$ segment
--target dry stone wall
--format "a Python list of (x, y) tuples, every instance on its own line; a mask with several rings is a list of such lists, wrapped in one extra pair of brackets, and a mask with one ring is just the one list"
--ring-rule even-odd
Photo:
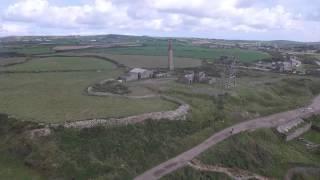
[[(158, 95), (136, 96), (125, 96), (102, 92), (94, 92), (91, 86), (87, 89), (89, 95), (98, 96), (112, 96), (130, 98), (135, 99), (139, 99), (155, 97), (159, 97), (163, 99), (180, 105), (176, 110), (169, 111), (157, 112), (146, 113), (138, 115), (121, 118), (99, 119), (86, 120), (66, 123), (63, 126), (66, 128), (76, 128), (81, 129), (86, 128), (90, 128), (98, 126), (104, 126), (109, 127), (116, 126), (120, 126), (139, 123), (142, 123), (147, 120), (154, 120), (158, 121), (163, 119), (166, 120), (185, 120), (188, 113), (190, 109), (190, 105), (179, 99), (172, 97), (164, 95)], [(55, 126), (57, 125), (52, 125)]]
[(190, 108), (191, 107), (187, 104), (182, 104), (175, 110), (171, 111), (157, 112), (147, 113), (139, 115), (131, 116), (123, 118), (98, 119), (87, 120), (74, 122), (65, 123), (63, 126), (66, 128), (76, 128), (81, 129), (86, 128), (90, 128), (98, 126), (104, 126), (109, 127), (116, 126), (120, 126), (139, 123), (142, 123), (147, 120), (163, 120), (161, 119), (170, 120), (185, 120), (187, 115)]

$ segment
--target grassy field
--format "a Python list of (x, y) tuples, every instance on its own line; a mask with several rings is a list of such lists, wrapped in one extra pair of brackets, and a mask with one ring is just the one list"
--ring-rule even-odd
[[(251, 62), (270, 57), (270, 55), (266, 53), (261, 52), (252, 50), (232, 49), (214, 49), (201, 47), (191, 46), (183, 46), (179, 45), (174, 47), (174, 57), (180, 57), (198, 59), (203, 59), (214, 60), (226, 55), (239, 57), (242, 62)], [(167, 56), (167, 45), (159, 44), (161, 45), (153, 44), (155, 45), (150, 45), (142, 47), (119, 48), (99, 49), (94, 49), (82, 50), (81, 52), (105, 54), (128, 55), (133, 55), (156, 56)]]
[(53, 53), (54, 51), (52, 49), (53, 47), (52, 46), (38, 45), (34, 45), (30, 46), (26, 46), (18, 47), (16, 50), (15, 48), (15, 52), (28, 55), (39, 54)]
[[(240, 90), (236, 100), (230, 100), (228, 95), (222, 99), (223, 108), (219, 98), (204, 94), (198, 94), (185, 85), (180, 86), (175, 83), (171, 85), (162, 84), (157, 88), (165, 89), (165, 93), (182, 99), (193, 107), (187, 121), (172, 121), (150, 122), (143, 124), (112, 128), (97, 128), (80, 130), (66, 129), (57, 129), (52, 136), (31, 142), (13, 135), (4, 141), (3, 148), (10, 152), (23, 163), (32, 163), (32, 169), (47, 177), (59, 179), (69, 179), (73, 178), (80, 179), (130, 179), (148, 169), (196, 145), (213, 133), (233, 124), (250, 117), (245, 113), (250, 106), (252, 115), (276, 112), (298, 106), (305, 103), (293, 100), (301, 98), (310, 99), (312, 95), (309, 84), (316, 83), (316, 80), (304, 81), (294, 78), (290, 81), (279, 79), (273, 82), (270, 77), (258, 77), (252, 82), (251, 93), (259, 87), (258, 91), (251, 96)], [(80, 95), (78, 91), (82, 83), (87, 85), (87, 81), (92, 81), (87, 73), (72, 73), (75, 77), (71, 80), (64, 83), (77, 88), (68, 88), (71, 94), (76, 94), (75, 98), (79, 99)], [(220, 175), (210, 175), (195, 172), (188, 175), (190, 177), (196, 177), (200, 174), (204, 177), (224, 177)], [(130, 107), (137, 108), (140, 102), (122, 104), (124, 110)], [(266, 103), (265, 91), (276, 97), (269, 101), (273, 103)], [(144, 110), (155, 106), (157, 102), (143, 103)], [(55, 91), (63, 94), (63, 90), (55, 89), (51, 91), (43, 88), (43, 92), (49, 92), (56, 96)], [(59, 101), (59, 107), (73, 107), (78, 105), (62, 103)], [(283, 147), (287, 153), (288, 148), (282, 146), (279, 148), (272, 144), (269, 146), (282, 152)], [(22, 155), (20, 150), (26, 147), (33, 149)], [(93, 75), (96, 81), (107, 76), (102, 74), (101, 76)], [(196, 84), (192, 86), (197, 90), (206, 86)], [(58, 79), (56, 76), (51, 78), (64, 82), (65, 75)], [(38, 104), (37, 108), (47, 113), (47, 107), (43, 108)], [(293, 86), (297, 91), (286, 90), (287, 86)], [(98, 98), (90, 107), (95, 107), (99, 100), (105, 98)], [(313, 161), (298, 154), (297, 158)], [(269, 87), (255, 85), (260, 81)], [(258, 109), (249, 105), (253, 100)], [(51, 117), (62, 116), (56, 111)], [(276, 135), (266, 133), (272, 140)], [(81, 96), (82, 101), (90, 102), (85, 97)], [(230, 107), (245, 107), (240, 110)], [(237, 90), (228, 92), (235, 95)], [(287, 155), (288, 157), (297, 155), (292, 153)], [(18, 149), (18, 152), (12, 152), (11, 149)], [(241, 143), (240, 139), (231, 141)], [(66, 109), (65, 113), (69, 112), (73, 109)], [(73, 101), (78, 102), (80, 101), (69, 97)], [(112, 111), (105, 107), (104, 111)], [(17, 128), (8, 128), (15, 129), (22, 126), (16, 124)], [(21, 104), (15, 111), (21, 109)], [(253, 134), (252, 138), (260, 136)], [(271, 143), (265, 140), (261, 143)], [(256, 146), (249, 146), (252, 150)], [(83, 110), (88, 107), (79, 107)], [(12, 87), (11, 91), (18, 88)], [(296, 94), (301, 91), (306, 93)], [(114, 100), (113, 105), (119, 100)], [(32, 106), (28, 104), (22, 107)], [(182, 173), (181, 177), (187, 177)], [(281, 141), (276, 139), (275, 143)], [(37, 100), (32, 103), (37, 104)], [(21, 143), (26, 145), (21, 147)], [(249, 149), (244, 146), (244, 150)]]
[[(22, 65), (21, 70), (35, 71), (42, 70), (61, 70), (97, 68), (106, 67), (104, 71), (96, 72), (32, 73), (0, 74), (0, 112), (8, 113), (19, 119), (16, 123), (13, 119), (1, 123), (0, 130), (1, 141), (0, 145), (1, 153), (12, 157), (12, 161), (0, 158), (0, 168), (8, 166), (9, 171), (0, 171), (0, 179), (7, 179), (11, 177), (18, 179), (22, 176), (49, 179), (130, 179), (148, 169), (196, 145), (212, 134), (232, 124), (255, 117), (294, 108), (306, 104), (311, 98), (319, 93), (320, 87), (320, 80), (315, 78), (293, 76), (289, 77), (266, 73), (257, 74), (241, 77), (237, 89), (227, 91), (225, 95), (220, 97), (214, 96), (222, 92), (216, 85), (194, 84), (190, 86), (173, 82), (156, 84), (151, 87), (160, 90), (165, 94), (180, 98), (193, 107), (186, 121), (172, 121), (150, 122), (122, 127), (108, 128), (99, 127), (90, 129), (79, 130), (73, 129), (56, 129), (51, 136), (31, 141), (27, 139), (22, 129), (31, 126), (20, 121), (21, 120), (40, 122), (59, 122), (102, 117), (118, 117), (147, 112), (173, 109), (177, 105), (158, 99), (130, 100), (121, 98), (101, 97), (92, 97), (84, 95), (84, 89), (89, 85), (104, 79), (118, 76), (124, 72), (113, 68), (105, 61), (89, 61), (86, 57), (77, 62), (71, 58), (52, 58), (36, 59)], [(166, 61), (166, 42), (161, 45), (155, 44), (155, 48), (149, 52), (147, 51), (150, 46), (122, 52), (123, 48), (116, 48), (104, 50), (100, 53), (120, 57), (122, 62), (131, 63), (131, 57), (122, 54), (133, 53), (138, 65), (165, 66), (154, 62), (148, 64), (149, 55), (158, 61)], [(261, 54), (250, 59), (251, 53), (261, 53), (241, 50), (220, 50), (216, 52), (212, 49), (185, 46), (180, 44), (176, 51), (178, 57), (188, 57), (197, 59), (206, 58), (213, 59), (220, 56), (219, 52), (228, 53), (236, 52), (243, 55), (242, 60), (251, 60), (259, 58)], [(225, 176), (216, 174), (192, 172), (186, 170), (179, 176), (173, 176), (181, 179), (202, 177), (209, 179), (219, 178), (224, 180)], [(134, 85), (129, 87), (134, 90), (133, 94), (142, 95), (150, 91)], [(181, 61), (182, 66), (193, 62)], [(10, 173), (11, 169), (16, 171), (16, 174)], [(18, 65), (11, 68), (20, 68)], [(199, 59), (194, 62), (199, 63)]]
[(133, 115), (145, 112), (149, 112), (174, 109), (175, 105), (160, 99), (130, 100), (123, 98), (101, 97), (86, 96), (84, 91), (86, 87), (95, 82), (112, 77), (118, 77), (122, 72), (115, 70), (109, 70), (111, 71), (93, 72), (65, 73), (15, 74), (4, 74), (0, 75), (0, 112), (10, 114), (20, 119), (41, 122), (59, 122), (104, 117), (120, 117), (129, 115)]
[[(153, 56), (133, 55), (111, 55), (103, 54), (102, 56), (109, 58), (127, 66), (132, 68), (134, 67), (155, 68), (167, 68), (168, 66), (168, 57), (166, 56)], [(174, 64), (176, 68), (181, 68), (196, 67), (201, 66), (201, 60), (199, 59), (186, 58), (176, 57), (178, 58), (174, 58)]]
[(27, 58), (19, 57), (16, 57), (12, 58), (0, 58), (0, 66), (4, 66), (14, 64), (21, 63), (25, 61), (26, 59)]
[(11, 67), (3, 68), (3, 70), (12, 71), (49, 71), (70, 70), (109, 70), (114, 68), (114, 65), (109, 62), (102, 60), (94, 58), (76, 57), (50, 57), (46, 58), (40, 58), (34, 59), (23, 64), (19, 64)]

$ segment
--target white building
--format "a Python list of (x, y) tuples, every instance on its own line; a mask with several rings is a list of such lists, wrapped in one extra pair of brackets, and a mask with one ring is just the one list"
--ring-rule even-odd
[(131, 70), (125, 75), (120, 77), (120, 79), (126, 82), (131, 81), (136, 81), (136, 80), (152, 78), (153, 74), (153, 71), (145, 69), (139, 68), (135, 68)]

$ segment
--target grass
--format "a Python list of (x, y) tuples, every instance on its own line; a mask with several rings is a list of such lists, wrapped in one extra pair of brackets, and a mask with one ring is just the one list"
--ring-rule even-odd
[(153, 122), (147, 122), (143, 124), (107, 129), (101, 127), (81, 130), (69, 129), (56, 129), (51, 137), (37, 139), (30, 142), (21, 129), (28, 129), (28, 123), (20, 124), (23, 122), (11, 119), (6, 121), (1, 121), (2, 126), (0, 136), (6, 138), (0, 145), (0, 147), (8, 152), (11, 156), (19, 158), (21, 163), (28, 164), (27, 169), (35, 170), (45, 177), (53, 179), (70, 179), (74, 178), (79, 179), (130, 179), (151, 166), (159, 163), (176, 153), (196, 144), (211, 132), (204, 126), (200, 126), (196, 123), (192, 121), (174, 122), (175, 121)]
[(317, 144), (320, 144), (320, 133), (314, 130), (310, 130), (312, 131), (309, 131), (303, 135), (303, 139), (304, 137), (305, 139)]
[(18, 53), (30, 55), (40, 54), (53, 53), (54, 51), (52, 50), (52, 46), (38, 45), (33, 45), (31, 46), (25, 46), (19, 47), (16, 49), (14, 50)]
[[(306, 105), (315, 95), (319, 94), (318, 87), (320, 84), (320, 79), (314, 78), (304, 78), (297, 76), (290, 76), (289, 78), (286, 76), (281, 77), (270, 74), (263, 74), (259, 77), (243, 77), (237, 81), (237, 88), (225, 91), (228, 95), (224, 98), (224, 102), (225, 110), (232, 118), (245, 120), (250, 119), (258, 115), (261, 116), (299, 107)], [(171, 83), (169, 91), (188, 94), (190, 97), (202, 95), (217, 95), (223, 91), (219, 88), (219, 83), (212, 86), (204, 84), (195, 84), (191, 86), (177, 83)]]
[[(101, 54), (104, 56), (132, 68), (134, 67), (155, 68), (167, 68), (168, 66), (168, 57), (166, 56), (154, 56), (134, 55), (119, 55), (105, 54)], [(177, 68), (181, 68), (196, 67), (201, 66), (201, 60), (199, 59), (186, 58), (176, 57), (178, 58), (174, 58), (175, 67)]]
[(114, 66), (114, 65), (109, 62), (94, 58), (76, 57), (50, 57), (46, 58), (39, 58), (31, 60), (26, 63), (20, 64), (13, 66), (8, 67), (2, 69), (9, 71), (49, 71), (70, 70), (109, 70), (115, 67)]
[(15, 64), (24, 62), (26, 59), (27, 58), (19, 57), (15, 57), (13, 58), (0, 58), (0, 66), (5, 66)]
[[(239, 88), (227, 92), (229, 93), (220, 100), (206, 92), (221, 92), (214, 86), (195, 84), (191, 86), (174, 83), (155, 86), (160, 89), (165, 88), (164, 93), (180, 98), (192, 106), (192, 110), (187, 121), (172, 121), (150, 122), (122, 127), (110, 128), (99, 127), (91, 129), (78, 130), (72, 129), (56, 129), (50, 137), (41, 138), (33, 141), (28, 140), (25, 133), (16, 130), (25, 122), (19, 121), (9, 120), (8, 130), (0, 134), (1, 140), (0, 146), (3, 154), (8, 153), (16, 160), (11, 167), (27, 177), (32, 177), (39, 174), (46, 178), (57, 179), (130, 179), (148, 169), (196, 145), (215, 132), (239, 121), (248, 119), (252, 116), (241, 116), (247, 111), (251, 114), (267, 114), (293, 108), (305, 103), (317, 93), (316, 85), (320, 84), (317, 79), (305, 81), (297, 77), (287, 80), (281, 80), (286, 78), (277, 78), (267, 75), (262, 75), (258, 77), (249, 77), (240, 81)], [(26, 120), (38, 122), (60, 122), (91, 118), (104, 117), (124, 116), (146, 112), (173, 109), (177, 105), (158, 99), (130, 100), (121, 98), (101, 97), (92, 97), (84, 95), (84, 90), (87, 86), (100, 80), (118, 76), (124, 72), (110, 68), (100, 72), (83, 72), (7, 74), (0, 74), (0, 112), (5, 112), (21, 120)], [(68, 69), (75, 67), (87, 69), (86, 60), (80, 63), (66, 64), (58, 59), (52, 60), (60, 64), (58, 68), (54, 65), (46, 66), (52, 59), (45, 63), (39, 68), (39, 64), (28, 68), (46, 69)], [(199, 176), (206, 178), (224, 178), (223, 175), (193, 172), (187, 175), (191, 178)], [(7, 161), (0, 161), (1, 166), (6, 166)], [(2, 121), (0, 129), (6, 127)], [(187, 176), (182, 172), (181, 179)]]
[(0, 163), (0, 179), (22, 180), (40, 180), (44, 179), (39, 173), (34, 170), (28, 168), (23, 165), (23, 161), (22, 163), (20, 160), (13, 158), (12, 159), (12, 155), (6, 152), (2, 152), (1, 150)]
[(20, 119), (47, 123), (80, 120), (103, 117), (119, 117), (138, 114), (146, 112), (160, 111), (165, 110), (170, 110), (176, 107), (176, 105), (157, 98), (140, 100), (132, 100), (123, 98), (107, 97), (101, 97), (87, 96), (84, 91), (86, 87), (95, 82), (120, 75), (123, 72), (116, 70), (109, 70), (100, 72), (82, 72), (72, 73), (68, 72), (62, 73), (46, 73), (34, 74), (30, 73), (24, 74), (4, 74), (0, 75), (0, 112), (6, 113), (14, 116)]
[[(281, 179), (289, 168), (304, 164), (313, 165), (318, 165), (319, 167), (320, 158), (319, 154), (307, 151), (303, 145), (297, 141), (285, 142), (271, 130), (263, 129), (265, 130), (259, 130), (255, 132), (250, 132), (242, 133), (227, 140), (210, 149), (199, 157), (202, 162), (206, 164), (218, 164), (229, 167), (235, 167), (251, 171), (262, 175)], [(170, 176), (173, 178), (184, 176), (188, 173), (188, 169), (183, 169)]]
[[(236, 109), (226, 108), (235, 103), (234, 107), (239, 106), (236, 101), (229, 101), (227, 95), (224, 100), (225, 108), (221, 110), (218, 104), (219, 100), (214, 97), (204, 94), (197, 94), (192, 91), (192, 88), (185, 90), (181, 84), (181, 89), (176, 89), (176, 86), (169, 87), (165, 93), (182, 99), (192, 106), (192, 111), (186, 121), (176, 121), (147, 122), (144, 124), (140, 124), (106, 129), (102, 127), (81, 130), (69, 129), (56, 129), (53, 134), (49, 137), (30, 142), (26, 139), (23, 133), (17, 134), (10, 130), (2, 134), (8, 135), (12, 132), (12, 136), (8, 137), (2, 144), (3, 148), (10, 152), (22, 162), (33, 165), (30, 168), (40, 173), (45, 177), (59, 179), (131, 179), (146, 170), (196, 145), (212, 134), (239, 121), (231, 115)], [(84, 85), (93, 80), (88, 77), (90, 73), (72, 73), (75, 77), (71, 81), (67, 80), (64, 84), (71, 85), (78, 88), (67, 88), (70, 94), (76, 94), (81, 87), (74, 82), (85, 81)], [(295, 150), (289, 151), (286, 146), (278, 148), (271, 144), (269, 148), (276, 148), (281, 156), (282, 148), (286, 148), (284, 152), (291, 152), (285, 155), (287, 159), (291, 156), (311, 162), (315, 161), (308, 157), (304, 157)], [(279, 80), (268, 85), (270, 93), (274, 93), (279, 91), (284, 87), (277, 85), (277, 81), (286, 85), (286, 83), (293, 84), (300, 81), (296, 78), (291, 81), (283, 81)], [(198, 177), (223, 178), (223, 175), (200, 173), (195, 172), (187, 174), (190, 177)], [(241, 144), (244, 140), (235, 140), (227, 144), (238, 144), (242, 145), (244, 150), (256, 149), (254, 145), (247, 147)], [(264, 100), (265, 96), (258, 91), (254, 100), (258, 104)], [(267, 132), (267, 135), (262, 135), (261, 137), (268, 136), (267, 140), (260, 142), (270, 145), (269, 140), (277, 137)], [(132, 106), (127, 102), (121, 106), (125, 109), (131, 107), (135, 108), (139, 105), (136, 101)], [(52, 73), (56, 76), (51, 79), (59, 79), (59, 84), (67, 79), (65, 75), (57, 78), (58, 73)], [(106, 78), (106, 74), (92, 75), (95, 80)], [(293, 91), (288, 91), (287, 97), (296, 98), (298, 95)], [(153, 107), (157, 102), (148, 103), (144, 102), (145, 108)], [(248, 94), (242, 105), (250, 104), (250, 97)], [(27, 108), (32, 105), (18, 106), (15, 104), (16, 110)], [(33, 150), (29, 150), (21, 156), (20, 153), (25, 147), (29, 147)], [(221, 160), (228, 160), (228, 154), (221, 154)], [(301, 86), (299, 90), (310, 91), (308, 86)], [(187, 177), (184, 172), (175, 179)], [(79, 103), (68, 105), (68, 107), (77, 107)], [(230, 148), (230, 152), (243, 149)], [(203, 88), (204, 85), (194, 85), (195, 89), (199, 87)], [(65, 107), (64, 103), (59, 103), (59, 108)], [(252, 139), (261, 136), (253, 134)], [(47, 108), (37, 107), (46, 112)], [(51, 93), (53, 92), (45, 89), (42, 91)], [(269, 106), (262, 102), (260, 106)], [(79, 101), (72, 98), (68, 97), (72, 101)], [(275, 101), (281, 101), (281, 98), (276, 98)], [(281, 140), (274, 139), (276, 144)], [(54, 89), (61, 94), (63, 91)], [(19, 151), (11, 151), (11, 149), (18, 149)], [(86, 97), (80, 96), (87, 102)], [(249, 162), (256, 165), (254, 160)], [(95, 107), (96, 102), (90, 105)], [(18, 88), (12, 87), (11, 91)], [(69, 108), (64, 112), (70, 112)], [(53, 117), (60, 114), (55, 113)], [(279, 111), (276, 108), (272, 111)], [(20, 86), (25, 88), (25, 84)], [(80, 97), (78, 93), (76, 99)], [(21, 81), (26, 82), (23, 78)], [(274, 88), (271, 84), (275, 84)], [(245, 107), (242, 111), (246, 111)], [(300, 94), (299, 96), (306, 97)], [(257, 111), (264, 109), (260, 108)], [(104, 111), (109, 110), (105, 108)]]
[[(240, 61), (245, 62), (251, 62), (256, 61), (270, 57), (270, 55), (266, 53), (261, 52), (252, 50), (232, 49), (215, 49), (202, 47), (190, 46), (180, 45), (176, 45), (178, 46), (174, 46), (174, 57), (180, 57), (198, 59), (203, 59), (214, 60), (226, 55), (239, 57)], [(141, 47), (119, 48), (100, 49), (96, 49), (84, 50), (80, 52), (105, 54), (124, 55), (132, 55), (155, 56), (167, 56), (167, 44), (154, 44)]]

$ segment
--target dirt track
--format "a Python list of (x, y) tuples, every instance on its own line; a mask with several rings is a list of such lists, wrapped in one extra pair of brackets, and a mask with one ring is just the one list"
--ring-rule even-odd
[(255, 130), (261, 128), (268, 128), (275, 127), (279, 125), (300, 117), (308, 117), (314, 114), (320, 114), (320, 96), (318, 96), (314, 99), (312, 104), (307, 107), (312, 109), (305, 110), (305, 108), (301, 108), (268, 116), (255, 119), (245, 122), (234, 125), (221, 131), (216, 133), (200, 144), (185, 152), (151, 169), (136, 177), (135, 180), (153, 180), (158, 179), (174, 171), (187, 165), (189, 161), (190, 161), (211, 147), (233, 135), (237, 134), (241, 132), (251, 130)]

